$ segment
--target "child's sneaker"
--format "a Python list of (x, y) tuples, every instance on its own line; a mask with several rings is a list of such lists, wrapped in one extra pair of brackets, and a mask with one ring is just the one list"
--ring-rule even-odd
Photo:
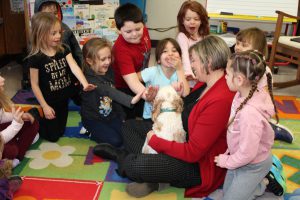
[(281, 162), (279, 158), (275, 155), (273, 153), (272, 158), (272, 163), (281, 173), (283, 171), (283, 167)]
[(280, 140), (288, 143), (292, 143), (294, 138), (293, 133), (286, 127), (282, 125), (273, 123), (274, 122), (270, 122), (270, 124), (272, 127), (275, 133), (275, 140)]
[(270, 172), (267, 174), (266, 178), (268, 179), (269, 183), (267, 186), (268, 190), (269, 190), (277, 196), (282, 196), (286, 190), (286, 183), (285, 179), (278, 169), (273, 165), (272, 166)]

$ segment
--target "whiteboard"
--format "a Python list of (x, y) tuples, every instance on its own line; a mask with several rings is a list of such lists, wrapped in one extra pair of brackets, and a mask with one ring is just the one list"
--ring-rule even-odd
[(235, 15), (249, 15), (260, 16), (277, 17), (276, 10), (282, 11), (291, 15), (297, 16), (298, 8), (298, 0), (207, 0), (206, 4), (206, 8), (208, 13), (216, 13), (220, 14), (220, 12), (227, 12), (232, 13)]

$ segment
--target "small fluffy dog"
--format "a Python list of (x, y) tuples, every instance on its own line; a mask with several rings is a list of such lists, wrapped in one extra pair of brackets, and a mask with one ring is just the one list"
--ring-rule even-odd
[[(183, 128), (181, 117), (181, 113), (183, 109), (183, 101), (172, 86), (166, 86), (161, 88), (160, 88), (155, 99), (154, 99), (152, 115), (153, 124), (152, 129), (157, 136), (170, 141), (174, 141), (182, 143), (186, 141), (186, 134)], [(147, 140), (146, 140), (141, 153), (152, 154), (158, 153), (150, 147)]]

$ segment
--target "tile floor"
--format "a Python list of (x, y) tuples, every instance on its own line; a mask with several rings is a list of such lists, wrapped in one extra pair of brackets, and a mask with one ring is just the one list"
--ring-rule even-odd
[[(5, 84), (5, 89), (6, 93), (9, 97), (13, 97), (14, 94), (20, 89), (21, 89), (22, 71), (22, 66), (15, 62), (10, 62), (10, 63), (0, 69), (0, 75), (4, 77), (6, 79)], [(295, 66), (284, 66), (279, 68), (279, 73), (273, 76), (275, 81), (286, 80), (288, 80), (296, 76), (296, 71), (297, 71)], [(274, 91), (274, 95), (278, 95), (295, 96), (300, 97), (300, 85), (296, 86), (280, 89), (275, 88)], [(150, 66), (154, 64), (154, 59), (152, 55), (150, 62)], [(151, 54), (154, 55), (154, 53)]]

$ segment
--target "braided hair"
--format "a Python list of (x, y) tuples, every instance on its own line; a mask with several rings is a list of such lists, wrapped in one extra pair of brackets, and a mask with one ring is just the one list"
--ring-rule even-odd
[[(238, 72), (244, 75), (250, 83), (251, 85), (251, 89), (248, 95), (236, 110), (233, 118), (229, 120), (228, 126), (232, 123), (237, 114), (252, 97), (253, 95), (257, 90), (257, 85), (260, 79), (262, 78), (266, 71), (266, 63), (264, 57), (261, 53), (256, 50), (250, 50), (242, 52), (236, 53), (231, 56), (230, 60), (232, 60), (231, 64), (231, 68), (232, 68), (234, 72)], [(270, 73), (266, 73), (267, 76), (268, 88), (271, 99), (273, 103), (277, 122), (278, 122), (278, 116), (276, 106), (274, 102), (273, 94), (272, 89), (272, 77)]]

